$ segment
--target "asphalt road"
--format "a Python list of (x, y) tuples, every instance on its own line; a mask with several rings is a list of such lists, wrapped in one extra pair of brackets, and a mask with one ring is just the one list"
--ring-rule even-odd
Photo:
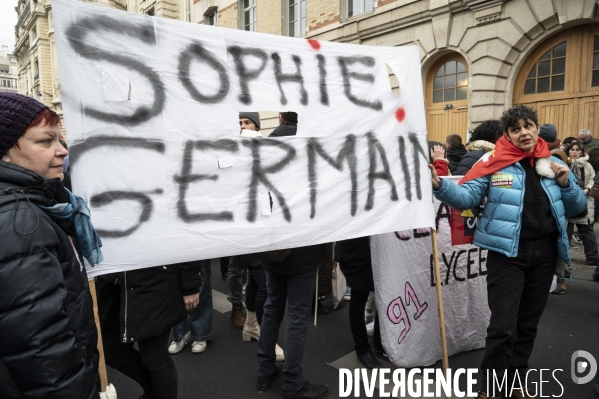
[[(578, 350), (585, 350), (595, 356), (599, 356), (599, 284), (591, 280), (593, 268), (583, 265), (584, 257), (582, 246), (573, 250), (574, 281), (567, 284), (566, 294), (558, 296), (551, 295), (539, 326), (539, 332), (530, 362), (530, 368), (556, 370), (555, 375), (563, 387), (563, 395), (562, 389), (549, 373), (544, 373), (543, 397), (559, 397), (567, 399), (595, 399), (599, 397), (592, 384), (576, 385), (570, 376), (571, 355)], [(217, 262), (212, 263), (212, 282), (215, 293), (215, 306), (226, 312), (214, 311), (213, 339), (209, 344), (206, 351), (200, 354), (191, 354), (189, 345), (173, 357), (179, 373), (179, 399), (214, 398), (279, 398), (280, 380), (275, 381), (268, 392), (259, 394), (254, 385), (256, 376), (257, 363), (255, 353), (257, 345), (255, 341), (248, 343), (242, 341), (240, 330), (234, 328), (230, 322), (230, 308), (220, 293), (227, 293), (225, 281), (221, 280)], [(342, 363), (358, 365), (353, 357), (353, 340), (349, 329), (348, 312), (348, 302), (344, 302), (339, 308), (328, 315), (319, 316), (318, 327), (311, 326), (306, 355), (303, 363), (305, 376), (310, 382), (327, 384), (331, 390), (330, 398), (339, 398), (339, 372), (334, 366)], [(109, 381), (115, 385), (120, 399), (140, 398), (142, 389), (135, 383), (114, 370), (108, 369)], [(453, 355), (449, 360), (450, 368), (478, 368), (483, 354), (483, 349)], [(284, 342), (284, 327), (280, 333), (279, 344)], [(461, 379), (461, 389), (465, 389), (465, 379)], [(374, 397), (379, 397), (379, 391), (375, 390)], [(330, 299), (323, 301), (331, 307)], [(360, 397), (366, 397), (362, 388)], [(434, 367), (441, 367), (440, 361)]]

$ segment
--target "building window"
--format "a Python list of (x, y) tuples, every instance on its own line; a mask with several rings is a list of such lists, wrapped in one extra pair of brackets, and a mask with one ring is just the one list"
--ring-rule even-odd
[(433, 82), (433, 103), (445, 102), (450, 101), (467, 99), (468, 75), (465, 65), (458, 61), (449, 61), (440, 67), (435, 74)]
[(39, 64), (37, 59), (35, 59), (33, 65), (34, 71), (34, 80), (37, 80), (39, 77)]
[(214, 6), (209, 8), (208, 8), (204, 14), (204, 24), (208, 25), (217, 26), (218, 24), (218, 7)]
[(374, 0), (347, 0), (347, 17), (350, 18), (373, 10), (374, 6)]
[(36, 27), (34, 26), (31, 31), (31, 41), (32, 43), (36, 40), (37, 36), (37, 34)]
[(599, 86), (599, 36), (595, 35), (594, 36), (593, 54), (592, 75), (592, 87), (596, 87)]
[(9, 73), (9, 66), (7, 65), (0, 65), (0, 73)]
[(243, 23), (242, 29), (249, 31), (256, 31), (256, 0), (242, 0), (242, 8), (243, 12), (242, 19), (242, 25)]
[(288, 0), (287, 14), (288, 28), (288, 36), (293, 37), (305, 36), (307, 28), (307, 10), (306, 6), (307, 0)]
[[(524, 94), (529, 94), (542, 93), (556, 91), (563, 91), (565, 87), (566, 48), (567, 42), (562, 42), (551, 49), (541, 56), (531, 69), (526, 79), (524, 90)], [(593, 72), (593, 79), (596, 73)], [(597, 42), (594, 47), (597, 48)], [(594, 62), (593, 68), (596, 68)], [(597, 68), (599, 68), (598, 62)]]
[(149, 16), (155, 16), (155, 11), (154, 7), (151, 7), (151, 8), (147, 10), (145, 14)]

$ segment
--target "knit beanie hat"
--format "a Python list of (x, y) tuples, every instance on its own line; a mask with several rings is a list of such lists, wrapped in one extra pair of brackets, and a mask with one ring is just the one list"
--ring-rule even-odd
[(557, 136), (557, 132), (556, 127), (552, 124), (544, 124), (540, 126), (540, 129), (539, 136), (544, 139), (547, 143), (552, 143), (556, 140)]
[(240, 112), (239, 115), (239, 119), (244, 118), (251, 120), (255, 125), (256, 126), (256, 130), (260, 130), (260, 117), (258, 112)]
[(2, 158), (24, 133), (34, 119), (44, 110), (49, 107), (31, 97), (14, 93), (0, 92), (0, 158)]

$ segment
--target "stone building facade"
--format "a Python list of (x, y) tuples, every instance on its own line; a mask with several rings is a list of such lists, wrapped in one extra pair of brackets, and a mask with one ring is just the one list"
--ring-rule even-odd
[[(42, 102), (62, 116), (62, 103), (52, 16), (51, 0), (18, 0), (16, 7), (18, 19), (15, 29), (15, 47), (13, 53), (17, 60), (18, 80), (18, 92), (35, 98)], [(120, 10), (146, 14), (161, 17), (190, 21), (191, 0), (81, 0), (88, 3), (113, 8)]]
[(17, 92), (17, 64), (16, 57), (8, 52), (8, 46), (2, 46), (0, 49), (0, 92)]
[[(561, 137), (575, 135), (580, 128), (588, 128), (599, 137), (599, 41), (598, 0), (142, 0), (84, 0), (89, 2), (132, 12), (230, 28), (250, 30), (273, 34), (365, 45), (383, 45), (388, 46), (417, 45), (420, 50), (429, 139), (443, 141), (448, 134), (457, 133), (466, 138), (466, 131), (487, 119), (498, 118), (505, 109), (515, 103), (528, 104), (537, 108), (542, 122), (555, 124)], [(15, 55), (18, 63), (18, 91), (37, 98), (61, 113), (60, 84), (58, 78), (51, 14), (50, 0), (18, 0)], [(276, 112), (264, 116), (265, 126), (276, 125)], [(392, 79), (392, 86), (397, 86), (396, 79)]]
[[(448, 134), (457, 133), (466, 138), (466, 131), (489, 119), (498, 118), (505, 109), (516, 103), (529, 104), (538, 110), (541, 123), (554, 123), (561, 137), (573, 136), (582, 128), (588, 128), (599, 137), (599, 27), (598, 0), (305, 0), (305, 34), (292, 36), (356, 44), (393, 46), (417, 45), (420, 50), (429, 139), (443, 141)], [(295, 0), (254, 0), (257, 32), (289, 35), (292, 15), (302, 11), (302, 2)], [(242, 29), (249, 14), (242, 12), (252, 5), (252, 0), (194, 0), (193, 21), (197, 23), (208, 9), (217, 10), (219, 26)]]

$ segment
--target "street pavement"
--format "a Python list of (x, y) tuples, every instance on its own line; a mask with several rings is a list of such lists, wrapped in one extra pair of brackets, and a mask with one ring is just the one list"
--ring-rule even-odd
[[(564, 389), (553, 379), (551, 372), (544, 372), (542, 397), (559, 397), (567, 399), (595, 399), (599, 397), (592, 384), (576, 385), (570, 375), (572, 353), (578, 350), (585, 350), (595, 356), (599, 356), (599, 283), (592, 281), (591, 275), (594, 268), (584, 265), (584, 255), (581, 244), (577, 249), (572, 249), (574, 280), (568, 283), (566, 293), (559, 296), (551, 295), (540, 323), (538, 335), (530, 362), (530, 368), (556, 370), (555, 375)], [(230, 306), (224, 295), (227, 291), (226, 282), (222, 281), (218, 261), (212, 261), (212, 281), (215, 305), (213, 332), (214, 339), (210, 341), (205, 352), (192, 355), (189, 344), (180, 353), (172, 356), (178, 371), (180, 399), (213, 398), (252, 398), (267, 399), (280, 397), (281, 379), (274, 381), (269, 391), (259, 394), (255, 387), (257, 363), (256, 358), (257, 342), (243, 343), (240, 330), (233, 327), (230, 321)], [(353, 340), (349, 329), (348, 308), (349, 302), (343, 302), (337, 310), (333, 310), (327, 315), (319, 315), (317, 327), (311, 326), (303, 366), (306, 379), (312, 383), (327, 384), (331, 391), (329, 398), (339, 398), (339, 373), (337, 367), (360, 368), (353, 351)], [(108, 369), (108, 378), (116, 387), (119, 399), (137, 399), (144, 393), (136, 383), (114, 370)], [(463, 368), (478, 368), (484, 352), (480, 349), (454, 355), (449, 358), (449, 364), (452, 369)], [(279, 337), (279, 345), (284, 343), (284, 320)], [(460, 390), (466, 390), (466, 381), (464, 377), (460, 381)], [(350, 396), (365, 398), (364, 389), (360, 389), (361, 396)], [(374, 390), (374, 398), (380, 397), (379, 390)], [(328, 298), (324, 303), (331, 309), (331, 302)], [(433, 367), (442, 368), (440, 360)], [(538, 373), (534, 375), (538, 381)]]

